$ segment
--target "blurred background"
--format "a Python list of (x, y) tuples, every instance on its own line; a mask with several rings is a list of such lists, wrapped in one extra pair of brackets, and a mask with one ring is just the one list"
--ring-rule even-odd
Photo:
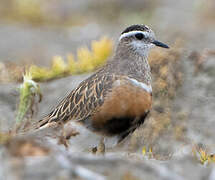
[[(175, 155), (186, 157), (181, 161), (171, 161), (165, 167), (171, 171), (168, 177), (175, 179), (179, 177), (183, 179), (189, 179), (194, 171), (199, 175), (195, 179), (200, 179), (205, 176), (215, 178), (211, 173), (215, 171), (212, 167), (205, 171), (197, 167), (187, 156), (191, 156), (194, 150), (198, 160), (202, 152), (206, 152), (204, 163), (215, 150), (215, 133), (214, 128), (215, 118), (214, 114), (215, 102), (215, 0), (209, 0), (135, 0), (60, 0), (0, 0), (0, 131), (8, 131), (13, 125), (18, 103), (19, 95), (15, 89), (20, 86), (24, 66), (32, 64), (43, 67), (49, 67), (54, 56), (65, 58), (71, 53), (75, 55), (79, 47), (91, 47), (92, 41), (107, 37), (116, 45), (120, 33), (128, 26), (134, 24), (145, 24), (153, 29), (158, 39), (171, 47), (169, 51), (156, 49), (150, 54), (150, 63), (152, 68), (154, 99), (152, 112), (145, 125), (135, 132), (120, 150), (110, 150), (123, 153), (148, 154), (153, 150), (153, 159), (165, 160)], [(46, 82), (40, 84), (43, 96), (43, 100), (38, 106), (37, 114), (33, 118), (38, 120), (52, 108), (82, 80), (89, 76), (89, 72), (79, 75), (69, 76), (64, 78)], [(136, 165), (128, 163), (124, 170), (107, 177), (125, 179), (129, 177), (135, 179), (131, 174), (123, 176), (129, 168), (135, 169)], [(143, 171), (151, 179), (156, 179), (158, 173), (161, 180), (167, 176), (162, 176), (151, 163), (144, 162), (146, 166), (152, 167), (152, 172)], [(187, 166), (183, 173), (171, 168), (175, 162), (178, 167)], [(32, 169), (37, 165), (33, 164), (30, 169), (25, 169), (25, 178), (30, 176)], [(93, 138), (87, 143), (95, 145), (98, 141)], [(97, 172), (102, 173), (104, 172), (93, 165)], [(46, 172), (37, 172), (41, 174), (49, 176)], [(56, 163), (52, 170), (61, 165)], [(140, 172), (135, 173), (140, 180)], [(173, 176), (172, 171), (179, 176)], [(111, 173), (111, 166), (107, 172)], [(46, 167), (45, 163), (40, 165)], [(39, 178), (34, 174), (35, 179)], [(49, 158), (46, 163), (50, 162)]]
[[(76, 49), (81, 45), (87, 44), (91, 41), (97, 39), (102, 36), (107, 35), (115, 40), (123, 29), (129, 25), (134, 24), (148, 24), (156, 33), (158, 38), (170, 44), (174, 42), (176, 38), (184, 38), (187, 44), (191, 37), (193, 45), (185, 50), (190, 51), (196, 48), (202, 49), (207, 48), (213, 45), (213, 37), (210, 37), (214, 29), (214, 2), (211, 0), (200, 0), (185, 2), (181, 1), (179, 2), (168, 0), (161, 1), (157, 0), (136, 0), (132, 1), (124, 0), (105, 0), (101, 1), (93, 0), (88, 0), (70, 1), (64, 0), (60, 1), (54, 0), (50, 1), (34, 0), (1, 0), (0, 15), (0, 37), (1, 41), (0, 52), (0, 60), (5, 61), (16, 62), (20, 61), (25, 62), (32, 62), (38, 64), (43, 64), (47, 65), (53, 55), (64, 55)], [(205, 42), (201, 42), (204, 38)]]
[[(159, 38), (170, 44), (174, 42), (174, 40), (180, 36), (196, 37), (196, 42), (201, 42), (200, 37), (211, 39), (207, 44), (208, 47), (212, 43), (212, 39), (208, 37), (208, 31), (212, 30), (214, 18), (214, 4), (212, 0), (199, 0), (186, 2), (180, 1), (181, 2), (166, 0), (162, 1), (156, 0), (136, 0), (132, 1), (126, 0), (88, 0), (70, 1), (64, 0), (60, 1), (54, 0), (49, 1), (35, 0), (1, 0), (0, 15), (0, 20), (1, 24), (0, 33), (1, 44), (0, 51), (0, 60), (13, 62), (22, 61), (30, 61), (39, 64), (43, 64), (47, 65), (54, 54), (63, 55), (74, 50), (81, 45), (88, 44), (91, 40), (95, 40), (102, 36), (107, 35), (115, 40), (123, 29), (129, 25), (134, 24), (148, 24), (156, 33)], [(203, 44), (198, 43), (199, 48), (205, 48)], [(197, 32), (202, 34), (196, 35)]]

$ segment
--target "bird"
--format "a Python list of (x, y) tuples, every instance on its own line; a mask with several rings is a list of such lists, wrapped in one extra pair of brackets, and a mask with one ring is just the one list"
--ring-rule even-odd
[(117, 137), (117, 143), (119, 143), (123, 140), (144, 122), (152, 106), (152, 99), (151, 72), (148, 58), (149, 50), (156, 46), (164, 48), (170, 48), (165, 44), (157, 40), (156, 40), (154, 32), (146, 25), (135, 24), (128, 27), (121, 33), (113, 55), (107, 62), (107, 63), (88, 78), (83, 81), (67, 96), (47, 115), (38, 122), (37, 129), (47, 128), (55, 124), (64, 124), (69, 121), (73, 121), (78, 123), (93, 132), (100, 135), (102, 144), (105, 137)]

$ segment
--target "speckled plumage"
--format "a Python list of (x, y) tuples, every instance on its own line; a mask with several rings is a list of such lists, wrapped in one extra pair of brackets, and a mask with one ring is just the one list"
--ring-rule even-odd
[(154, 38), (154, 34), (147, 26), (141, 25), (134, 25), (125, 29), (122, 33), (123, 34), (133, 31), (149, 31), (149, 37), (140, 41), (136, 40), (134, 36), (130, 36), (120, 39), (112, 59), (107, 62), (107, 64), (87, 79), (80, 83), (80, 85), (75, 89), (50, 113), (38, 123), (37, 128), (40, 128), (49, 126), (53, 123), (65, 123), (70, 120), (72, 120), (80, 123), (91, 130), (105, 136), (118, 136), (120, 141), (130, 133), (136, 129), (139, 125), (143, 123), (145, 118), (150, 110), (152, 101), (151, 92), (148, 92), (139, 86), (137, 86), (128, 79), (133, 79), (137, 82), (144, 83), (144, 86), (151, 86), (151, 76), (150, 67), (147, 60), (148, 52), (150, 48), (150, 41)]
[(134, 31), (150, 31), (149, 27), (145, 25), (141, 25), (135, 24), (137, 25), (132, 25), (126, 28), (121, 34), (122, 34)]

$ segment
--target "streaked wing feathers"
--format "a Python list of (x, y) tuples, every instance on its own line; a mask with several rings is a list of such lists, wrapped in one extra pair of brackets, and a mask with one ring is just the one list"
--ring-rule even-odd
[(108, 74), (95, 74), (85, 80), (75, 89), (54, 109), (51, 113), (40, 121), (37, 127), (39, 128), (46, 125), (47, 123), (60, 122), (64, 123), (71, 119), (73, 119), (77, 121), (81, 121), (89, 116), (94, 112), (96, 108), (102, 105), (104, 101), (104, 98), (109, 91), (111, 90), (113, 83), (117, 78), (117, 76)]

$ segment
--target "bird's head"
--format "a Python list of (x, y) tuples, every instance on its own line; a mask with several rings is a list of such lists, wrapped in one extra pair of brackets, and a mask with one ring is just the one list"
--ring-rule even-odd
[(149, 53), (148, 52), (152, 47), (157, 46), (164, 48), (169, 48), (167, 45), (161, 42), (156, 40), (154, 32), (147, 26), (145, 25), (134, 25), (127, 27), (121, 34), (119, 40), (119, 45), (121, 45), (121, 48), (125, 47), (125, 49), (128, 49), (133, 51), (138, 54), (145, 56)]

